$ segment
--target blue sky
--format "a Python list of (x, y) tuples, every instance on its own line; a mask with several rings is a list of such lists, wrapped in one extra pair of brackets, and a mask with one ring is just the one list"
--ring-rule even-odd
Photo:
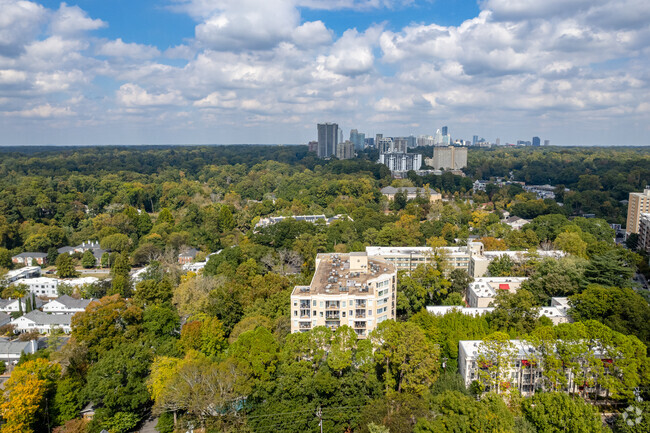
[(352, 127), (371, 135), (430, 135), (446, 124), (454, 138), (470, 139), (473, 134), (504, 143), (537, 135), (555, 144), (650, 145), (650, 3), (645, 0), (369, 0), (80, 0), (75, 2), (0, 0), (0, 144), (304, 143), (315, 138), (317, 122), (338, 122), (347, 134)]

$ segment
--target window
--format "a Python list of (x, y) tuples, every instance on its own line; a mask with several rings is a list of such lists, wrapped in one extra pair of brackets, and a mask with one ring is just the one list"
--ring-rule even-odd
[(314, 307), (317, 306), (317, 301), (315, 300), (313, 300), (313, 304), (312, 304)]
[(371, 316), (372, 316), (372, 310), (368, 310), (368, 315)]
[(298, 311), (296, 310), (294, 310), (294, 316), (295, 318), (298, 314)]
[(321, 319), (323, 317), (323, 313), (321, 310), (320, 315)]
[(342, 317), (345, 318), (346, 317), (346, 313), (344, 310), (342, 313)]

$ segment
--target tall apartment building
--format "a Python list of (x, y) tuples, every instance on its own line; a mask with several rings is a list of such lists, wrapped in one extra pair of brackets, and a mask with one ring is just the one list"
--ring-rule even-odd
[(638, 244), (638, 248), (650, 253), (650, 213), (641, 213), (639, 221), (638, 231), (639, 237)]
[(467, 167), (467, 148), (461, 147), (450, 146), (448, 147), (434, 147), (433, 155), (432, 159), (427, 158), (426, 163), (435, 169), (446, 170), (458, 170)]
[(319, 158), (327, 158), (336, 155), (336, 151), (339, 140), (339, 131), (338, 124), (334, 123), (317, 124), (318, 140), (318, 150), (317, 154)]
[(637, 192), (631, 192), (629, 195), (627, 220), (626, 229), (626, 234), (628, 235), (632, 233), (639, 233), (639, 223), (641, 214), (650, 212), (650, 186), (646, 186), (643, 193)]
[(380, 154), (387, 153), (392, 153), (394, 148), (394, 143), (392, 138), (388, 137), (378, 137), (375, 142), (380, 153)]
[(344, 254), (318, 254), (316, 258), (316, 269), (310, 286), (295, 286), (291, 296), (291, 333), (306, 332), (318, 326), (326, 326), (333, 330), (343, 325), (352, 327), (360, 338), (364, 338), (383, 321), (395, 318), (397, 269), (394, 265), (376, 257), (370, 257), (364, 252)]
[(354, 152), (355, 146), (353, 142), (349, 140), (338, 143), (336, 151), (336, 157), (340, 160), (353, 158), (355, 154)]
[(532, 146), (539, 147), (541, 143), (540, 138), (538, 136), (534, 136), (532, 139)]
[(406, 172), (410, 170), (419, 170), (422, 165), (422, 155), (418, 153), (383, 153), (385, 154), (380, 154), (379, 163), (385, 164), (393, 172)]

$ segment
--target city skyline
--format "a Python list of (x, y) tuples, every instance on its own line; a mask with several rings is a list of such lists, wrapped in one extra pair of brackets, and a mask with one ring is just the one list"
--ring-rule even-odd
[(470, 139), (475, 135), (507, 144), (537, 136), (556, 145), (650, 145), (650, 59), (650, 3), (640, 0), (551, 0), (543, 2), (528, 0), (459, 0), (452, 2), (421, 0), (201, 0), (77, 2), (0, 0), (0, 131), (0, 145), (79, 144), (226, 144), (230, 143), (299, 144), (315, 140), (314, 124), (334, 121), (349, 131), (354, 128), (370, 137), (381, 131), (395, 136), (430, 135), (445, 125), (453, 138)]

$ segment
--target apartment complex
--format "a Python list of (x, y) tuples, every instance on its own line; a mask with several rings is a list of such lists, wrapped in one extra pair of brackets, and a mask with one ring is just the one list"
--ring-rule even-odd
[(632, 233), (639, 233), (639, 224), (642, 213), (650, 213), (650, 186), (646, 186), (643, 193), (637, 192), (631, 192), (629, 195), (627, 220), (626, 229), (626, 234), (628, 235)]
[(400, 192), (406, 194), (406, 200), (412, 200), (418, 197), (426, 198), (431, 202), (442, 201), (442, 195), (438, 192), (428, 187), (421, 188), (417, 187), (396, 187), (388, 186), (381, 189), (380, 191), (388, 200), (392, 201), (395, 199), (395, 195)]
[(354, 329), (360, 338), (364, 338), (384, 320), (395, 319), (397, 269), (394, 265), (377, 257), (372, 257), (363, 252), (345, 254), (318, 254), (316, 258), (316, 269), (310, 286), (295, 286), (291, 296), (291, 333), (306, 332), (318, 326), (326, 326), (333, 330), (343, 325), (347, 325)]
[[(416, 268), (420, 264), (425, 264), (430, 262), (434, 256), (434, 249), (431, 247), (378, 247), (370, 246), (365, 248), (368, 256), (379, 257), (395, 265), (398, 270), (403, 270), (410, 271)], [(487, 269), (489, 262), (484, 260), (474, 263), (475, 259), (483, 257), (483, 244), (479, 242), (470, 242), (467, 246), (449, 247), (443, 247), (437, 248), (437, 252), (442, 253), (451, 269), (465, 269), (472, 277), (482, 276)]]
[(639, 236), (638, 243), (638, 248), (648, 252), (650, 251), (650, 213), (641, 213), (639, 218), (638, 227), (638, 232)]

